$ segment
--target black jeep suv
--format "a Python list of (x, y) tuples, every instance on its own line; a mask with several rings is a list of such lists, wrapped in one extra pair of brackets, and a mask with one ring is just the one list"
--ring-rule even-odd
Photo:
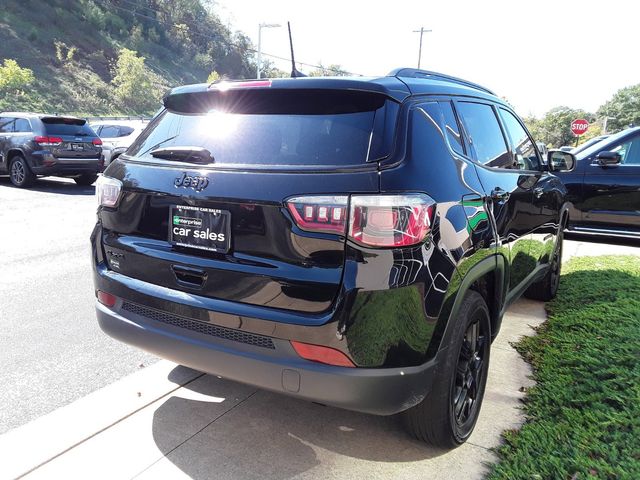
[(99, 325), (108, 335), (195, 369), (324, 404), (381, 415), (404, 413), (409, 429), (420, 439), (443, 447), (455, 447), (469, 438), (478, 417), (487, 377), (491, 341), (497, 336), (505, 309), (524, 292), (537, 299), (551, 299), (558, 288), (563, 228), (567, 221), (564, 185), (546, 168), (530, 135), (509, 106), (485, 88), (460, 79), (412, 69), (400, 69), (383, 78), (296, 78), (194, 85), (173, 89), (164, 99), (165, 108), (127, 151), (108, 167), (97, 183), (98, 221), (92, 235), (94, 277)]
[(72, 117), (52, 116), (40, 114), (12, 112), (1, 112), (0, 117), (0, 175), (8, 174), (12, 183), (18, 187), (27, 187), (39, 176), (54, 176), (71, 177), (80, 185), (91, 185), (97, 179), (97, 175), (102, 169), (102, 142), (84, 119)]

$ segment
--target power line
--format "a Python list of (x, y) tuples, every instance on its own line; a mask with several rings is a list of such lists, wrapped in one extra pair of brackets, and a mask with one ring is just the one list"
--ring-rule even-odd
[[(105, 7), (107, 3), (111, 6), (128, 13), (151, 20), (165, 27), (171, 28), (173, 26), (156, 18), (123, 7), (119, 5), (115, 4), (113, 0), (92, 0), (97, 3), (102, 3)], [(220, 36), (213, 36), (202, 34), (196, 31), (189, 31), (192, 34), (208, 40), (213, 40), (239, 49), (243, 49), (249, 52), (257, 53), (257, 49), (235, 43), (227, 40)], [(330, 68), (320, 65), (297, 61), (296, 63), (304, 66), (314, 68), (339, 74), (345, 74), (355, 76), (364, 76), (361, 74), (343, 70)], [(260, 53), (265, 56), (284, 61), (290, 61), (290, 58), (280, 56), (264, 52)], [(166, 15), (168, 13), (146, 6), (141, 6), (158, 14)], [(134, 7), (141, 7), (128, 0), (123, 0)]]

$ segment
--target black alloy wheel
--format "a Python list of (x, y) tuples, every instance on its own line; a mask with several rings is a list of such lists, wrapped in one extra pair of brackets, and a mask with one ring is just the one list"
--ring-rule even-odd
[(472, 433), (479, 415), (487, 381), (490, 357), (491, 327), (489, 310), (484, 299), (477, 291), (467, 291), (456, 315), (452, 320), (451, 331), (445, 334), (443, 341), (447, 348), (443, 350), (438, 361), (438, 368), (433, 379), (432, 389), (422, 401), (403, 413), (405, 424), (411, 433), (418, 439), (438, 448), (451, 449), (463, 444)]
[(451, 400), (452, 416), (455, 421), (454, 427), (457, 431), (457, 436), (464, 439), (468, 436), (475, 423), (479, 402), (487, 371), (485, 367), (485, 360), (489, 342), (489, 335), (485, 332), (481, 322), (477, 320), (467, 326), (460, 350), (456, 367), (454, 380), (452, 385)]

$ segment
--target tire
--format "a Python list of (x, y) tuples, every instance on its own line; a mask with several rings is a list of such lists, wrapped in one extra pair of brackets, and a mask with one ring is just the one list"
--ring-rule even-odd
[(78, 185), (83, 186), (89, 186), (91, 185), (97, 180), (98, 176), (97, 174), (83, 174), (78, 177), (75, 177), (74, 180)]
[(22, 155), (15, 155), (11, 161), (9, 169), (10, 180), (13, 185), (19, 188), (24, 188), (30, 186), (35, 181), (36, 177), (30, 169), (25, 159)]
[(561, 267), (562, 252), (564, 233), (562, 226), (557, 236), (556, 244), (553, 252), (549, 267), (543, 278), (533, 284), (525, 291), (524, 296), (530, 299), (544, 301), (549, 301), (555, 297), (557, 293), (560, 281)]
[(438, 448), (451, 449), (463, 444), (470, 436), (473, 431), (480, 411), (485, 390), (489, 364), (491, 337), (489, 312), (483, 297), (475, 291), (469, 291), (465, 296), (454, 324), (448, 345), (435, 376), (432, 390), (422, 402), (403, 413), (406, 426), (409, 432), (419, 440)]

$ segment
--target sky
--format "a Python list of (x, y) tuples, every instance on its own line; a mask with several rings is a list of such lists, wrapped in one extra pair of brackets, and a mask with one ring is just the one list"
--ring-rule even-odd
[[(422, 27), (433, 31), (424, 34), (421, 68), (461, 77), (485, 86), (510, 102), (521, 116), (533, 114), (539, 117), (555, 106), (566, 106), (594, 112), (620, 88), (640, 83), (640, 3), (635, 0), (553, 0), (518, 1), (484, 0), (453, 0), (436, 2), (427, 0), (397, 0), (393, 2), (350, 0), (305, 1), (301, 0), (215, 0), (213, 9), (232, 29), (244, 32), (257, 45), (259, 23), (279, 23), (283, 27), (262, 29), (262, 52), (289, 58), (289, 48), (286, 22), (291, 21), (296, 60), (313, 64), (340, 64), (345, 70), (368, 76), (381, 76), (398, 67), (417, 67), (419, 34), (412, 31)], [(290, 63), (266, 57), (280, 69), (290, 71)]]

